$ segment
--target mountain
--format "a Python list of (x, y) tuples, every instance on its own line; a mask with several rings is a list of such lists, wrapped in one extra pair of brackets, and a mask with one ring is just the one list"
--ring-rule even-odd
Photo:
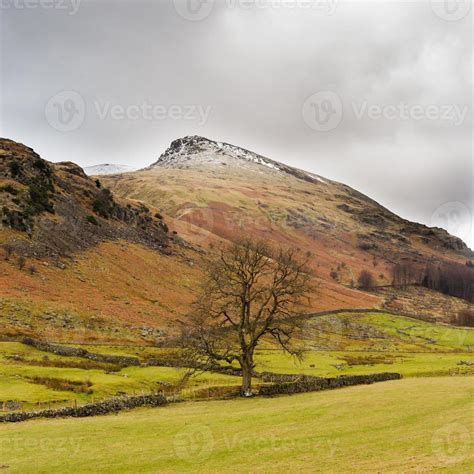
[(432, 228), (402, 219), (370, 198), (344, 184), (278, 162), (236, 146), (195, 136), (175, 140), (156, 162), (146, 169), (123, 176), (108, 177), (105, 182), (118, 195), (142, 200), (156, 206), (182, 223), (189, 225), (183, 230), (192, 242), (197, 227), (205, 233), (197, 237), (199, 241), (215, 238), (232, 239), (240, 233), (248, 233), (299, 246), (318, 255), (319, 264), (324, 261), (336, 266), (343, 259), (350, 261), (359, 269), (367, 258), (377, 258), (382, 266), (392, 265), (404, 258), (423, 264), (429, 259), (451, 259), (464, 262), (472, 253), (460, 238), (449, 235), (444, 229)]
[(83, 169), (86, 175), (91, 176), (110, 175), (123, 173), (135, 171), (137, 168), (131, 166), (116, 164), (102, 164), (98, 165), (84, 167)]
[(262, 238), (274, 244), (294, 246), (307, 254), (318, 290), (312, 297), (309, 310), (314, 312), (349, 308), (394, 308), (444, 318), (467, 305), (464, 301), (420, 288), (415, 292), (406, 290), (366, 291), (357, 288), (357, 277), (362, 270), (371, 270), (378, 286), (389, 286), (394, 265), (403, 261), (422, 268), (429, 262), (455, 262), (464, 265), (473, 255), (461, 240), (440, 229), (434, 229), (402, 219), (349, 186), (283, 164), (239, 147), (199, 137), (187, 137), (176, 140), (149, 168), (130, 173), (101, 176), (99, 182), (87, 176), (80, 167), (70, 162), (49, 163), (27, 146), (0, 138), (0, 332), (5, 338), (32, 335), (60, 341), (90, 342), (105, 341), (116, 343), (140, 342), (151, 343), (176, 332), (178, 321), (184, 320), (202, 279), (203, 259), (213, 254), (217, 246), (244, 236)]

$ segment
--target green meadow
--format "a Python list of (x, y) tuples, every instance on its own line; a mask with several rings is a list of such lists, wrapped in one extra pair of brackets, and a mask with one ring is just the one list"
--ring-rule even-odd
[(279, 397), (179, 403), (157, 408), (140, 409), (116, 415), (80, 419), (35, 420), (15, 425), (0, 426), (0, 463), (9, 473), (68, 472), (84, 473), (89, 472), (117, 473), (122, 472), (383, 472), (391, 473), (410, 472), (472, 472), (474, 468), (473, 438), (474, 377), (434, 377), (407, 379), (321, 392)]

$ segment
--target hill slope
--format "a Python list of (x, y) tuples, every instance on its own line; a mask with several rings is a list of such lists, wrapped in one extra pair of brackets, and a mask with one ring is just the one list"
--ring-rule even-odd
[[(185, 317), (202, 277), (201, 263), (206, 254), (212, 254), (215, 245), (245, 235), (259, 237), (276, 244), (291, 245), (311, 254), (310, 264), (320, 285), (312, 299), (310, 311), (352, 308), (380, 308), (386, 300), (395, 301), (391, 292), (371, 293), (353, 287), (360, 270), (371, 269), (380, 285), (389, 283), (393, 264), (397, 261), (413, 261), (422, 266), (431, 259), (463, 262), (472, 255), (460, 240), (439, 229), (432, 229), (403, 220), (370, 199), (345, 185), (289, 167), (237, 147), (197, 137), (188, 137), (174, 142), (155, 164), (144, 170), (92, 179), (73, 163), (51, 163), (44, 160), (30, 148), (10, 140), (0, 139), (0, 255), (0, 330), (3, 337), (34, 335), (62, 341), (137, 341), (151, 343), (176, 330), (176, 322)], [(448, 300), (436, 302), (435, 308), (452, 308)], [(418, 306), (410, 301), (405, 306), (412, 308)]]
[(385, 299), (382, 295), (372, 296), (351, 289), (356, 283), (359, 274), (363, 269), (374, 272), (378, 286), (390, 284), (393, 265), (400, 262), (409, 262), (422, 269), (427, 262), (452, 261), (464, 264), (473, 254), (461, 240), (438, 228), (431, 228), (402, 219), (366, 196), (348, 186), (311, 173), (296, 169), (241, 148), (201, 137), (186, 137), (174, 141), (155, 163), (146, 169), (128, 174), (105, 177), (104, 181), (117, 195), (146, 202), (174, 218), (173, 229), (189, 241), (207, 249), (220, 240), (233, 240), (240, 236), (251, 235), (284, 245), (292, 245), (312, 254), (310, 263), (323, 284), (320, 308), (360, 306), (362, 301), (370, 306), (380, 304)]

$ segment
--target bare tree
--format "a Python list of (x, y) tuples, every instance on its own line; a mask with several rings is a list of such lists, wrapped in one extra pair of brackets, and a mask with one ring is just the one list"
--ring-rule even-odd
[(312, 288), (309, 275), (304, 262), (299, 261), (296, 250), (271, 249), (266, 243), (259, 241), (244, 240), (220, 251), (218, 258), (210, 262), (207, 269), (207, 277), (203, 284), (200, 296), (195, 306), (195, 310), (186, 324), (181, 340), (188, 359), (198, 363), (202, 367), (211, 367), (217, 364), (239, 365), (242, 372), (241, 395), (251, 396), (252, 374), (255, 367), (254, 356), (256, 347), (266, 337), (273, 338), (282, 349), (288, 353), (299, 356), (303, 352), (293, 345), (294, 336), (301, 323), (301, 318), (297, 317), (308, 302), (308, 297)]
[(362, 270), (358, 278), (358, 286), (362, 289), (369, 290), (373, 288), (375, 284), (374, 282), (374, 278), (373, 274), (369, 271), (365, 270)]

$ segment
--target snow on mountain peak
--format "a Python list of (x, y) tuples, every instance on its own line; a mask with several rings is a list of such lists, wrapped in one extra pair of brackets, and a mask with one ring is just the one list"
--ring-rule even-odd
[(126, 165), (114, 164), (102, 164), (98, 165), (90, 166), (83, 168), (84, 172), (89, 176), (106, 175), (110, 175), (123, 173), (130, 172), (137, 170), (137, 168), (130, 166)]
[(211, 165), (230, 165), (240, 167), (248, 167), (248, 165), (257, 164), (271, 170), (288, 173), (306, 181), (317, 182), (328, 184), (324, 179), (315, 174), (296, 169), (253, 152), (237, 146), (222, 142), (212, 140), (199, 136), (188, 136), (174, 140), (168, 148), (151, 167), (178, 168), (187, 168), (194, 165), (200, 165), (204, 164)]

